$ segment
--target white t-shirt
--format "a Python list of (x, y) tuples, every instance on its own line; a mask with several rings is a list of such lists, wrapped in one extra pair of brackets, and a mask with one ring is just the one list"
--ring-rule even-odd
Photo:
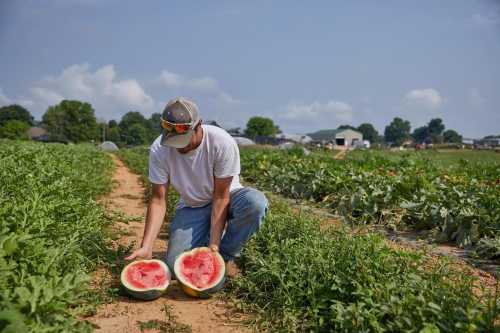
[(238, 146), (234, 139), (224, 130), (215, 126), (207, 125), (202, 125), (203, 131), (203, 138), (201, 143), (196, 149), (185, 154), (181, 154), (175, 148), (160, 146), (161, 134), (153, 143), (150, 148), (149, 161), (149, 180), (155, 184), (164, 184), (168, 182), (179, 192), (181, 199), (179, 206), (200, 207), (212, 202), (214, 187), (214, 178), (220, 178), (233, 177), (230, 187), (230, 192), (243, 187), (239, 182), (240, 166), (240, 159)]

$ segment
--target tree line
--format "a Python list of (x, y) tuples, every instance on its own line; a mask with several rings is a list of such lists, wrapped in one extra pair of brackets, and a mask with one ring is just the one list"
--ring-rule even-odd
[[(346, 129), (350, 129), (362, 132), (364, 140), (368, 140), (372, 143), (378, 143), (382, 142), (389, 143), (400, 146), (406, 141), (410, 139), (417, 143), (423, 144), (436, 143), (462, 143), (462, 136), (452, 129), (445, 130), (445, 126), (441, 118), (437, 118), (431, 119), (427, 125), (416, 128), (412, 133), (410, 122), (399, 117), (395, 117), (390, 124), (385, 127), (384, 134), (381, 136), (371, 123), (363, 123), (357, 127), (349, 125), (339, 125), (336, 130)], [(263, 117), (252, 117), (248, 122), (245, 132), (246, 136), (253, 138), (260, 136), (275, 136), (279, 127), (275, 125), (272, 119)], [(334, 130), (323, 130), (316, 133), (322, 132), (333, 133)], [(315, 133), (308, 134), (314, 136)]]
[(153, 113), (150, 118), (146, 118), (139, 111), (131, 111), (124, 114), (119, 122), (112, 120), (105, 122), (98, 122), (95, 116), (95, 111), (89, 103), (73, 100), (63, 100), (59, 104), (49, 107), (43, 116), (41, 122), (35, 122), (29, 111), (20, 105), (8, 105), (0, 108), (0, 138), (19, 139), (28, 139), (27, 131), (31, 126), (38, 125), (47, 130), (48, 140), (54, 142), (73, 142), (73, 143), (110, 140), (120, 145), (139, 145), (152, 142), (161, 132), (159, 113)]
[[(41, 126), (47, 130), (49, 140), (59, 142), (81, 142), (109, 140), (121, 145), (138, 145), (150, 143), (161, 133), (160, 121), (161, 113), (154, 113), (148, 118), (144, 117), (139, 111), (130, 111), (123, 115), (120, 121), (112, 120), (105, 122), (98, 122), (95, 116), (95, 112), (91, 104), (75, 100), (63, 100), (59, 104), (49, 107), (43, 116), (41, 122), (35, 122), (33, 117), (27, 109), (19, 105), (8, 105), (0, 108), (0, 138), (21, 139), (28, 139), (27, 130), (32, 126), (37, 125)], [(386, 128), (381, 136), (371, 123), (364, 123), (356, 127), (349, 125), (341, 125), (336, 129), (352, 129), (362, 133), (364, 139), (374, 143), (384, 142), (399, 145), (410, 139), (418, 143), (461, 143), (463, 137), (452, 129), (445, 130), (445, 126), (441, 118), (431, 119), (427, 125), (416, 128), (411, 133), (411, 123), (396, 116)], [(259, 136), (274, 136), (281, 132), (279, 128), (271, 118), (255, 116), (249, 119), (242, 134), (253, 139)]]

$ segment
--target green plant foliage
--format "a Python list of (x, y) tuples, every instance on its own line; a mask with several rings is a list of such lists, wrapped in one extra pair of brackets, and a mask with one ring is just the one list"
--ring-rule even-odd
[(274, 123), (272, 119), (264, 117), (255, 116), (249, 119), (246, 126), (245, 133), (248, 137), (253, 138), (257, 136), (274, 136), (278, 132), (278, 128)]
[(112, 160), (102, 152), (91, 146), (81, 145), (68, 146), (64, 145), (9, 141), (0, 141), (0, 332), (75, 332), (90, 331), (90, 325), (76, 318), (88, 295), (88, 272), (103, 260), (106, 251), (107, 237), (103, 230), (107, 221), (102, 208), (94, 199), (111, 188)]
[(12, 139), (14, 140), (16, 139), (25, 140), (29, 139), (27, 132), (30, 127), (28, 123), (18, 120), (8, 120), (4, 125), (0, 127), (0, 138)]
[(306, 199), (325, 203), (352, 224), (363, 224), (378, 223), (394, 228), (409, 227), (419, 230), (433, 230), (437, 241), (452, 241), (463, 247), (475, 245), (482, 238), (498, 238), (500, 234), (500, 188), (497, 183), (500, 178), (500, 163), (473, 163), (463, 160), (444, 166), (436, 163), (425, 154), (407, 155), (397, 159), (388, 159), (379, 154), (367, 152), (358, 158), (339, 161), (326, 154), (315, 154), (305, 157), (291, 155), (281, 151), (269, 150), (241, 149), (242, 173), (246, 180), (275, 192), (294, 198)]
[(232, 291), (253, 308), (258, 310), (262, 318), (259, 322), (264, 331), (291, 332), (494, 332), (494, 318), (498, 315), (498, 302), (493, 298), (480, 298), (475, 295), (472, 288), (473, 278), (455, 271), (443, 259), (433, 263), (425, 255), (413, 252), (389, 249), (381, 237), (371, 234), (360, 236), (353, 236), (343, 231), (331, 231), (320, 229), (318, 221), (304, 215), (296, 215), (282, 202), (274, 200), (270, 203), (272, 208), (261, 229), (244, 249), (239, 264), (243, 272), (232, 284)]
[(75, 100), (63, 100), (57, 105), (49, 107), (46, 113), (43, 115), (42, 120), (49, 133), (51, 140), (62, 142), (72, 142), (77, 143), (82, 142), (86, 142), (99, 137), (99, 132), (98, 127), (92, 106), (88, 103), (82, 102)]
[(443, 138), (445, 143), (462, 143), (462, 136), (455, 131), (456, 130), (448, 129), (443, 134)]
[[(262, 227), (244, 248), (238, 263), (243, 274), (232, 282), (229, 291), (257, 313), (262, 331), (289, 332), (416, 332), (423, 333), (446, 332), (495, 332), (494, 321), (498, 318), (499, 304), (497, 299), (485, 293), (481, 299), (472, 292), (474, 279), (453, 270), (445, 260), (429, 261), (429, 257), (419, 253), (392, 250), (377, 235), (353, 236), (344, 231), (320, 230), (319, 221), (307, 216), (294, 214), (283, 201), (272, 199), (269, 213)], [(303, 198), (334, 200), (338, 193), (330, 191), (333, 185), (338, 190), (353, 178), (359, 185), (359, 172), (367, 173), (371, 168), (387, 175), (399, 162), (389, 162), (382, 158), (372, 157), (365, 161), (347, 162), (358, 166), (355, 172), (331, 177), (343, 169), (342, 163), (320, 154), (306, 158), (284, 151), (271, 151), (260, 148), (241, 151), (243, 173), (247, 180), (280, 193)], [(120, 155), (127, 165), (147, 179), (148, 148), (120, 150)], [(488, 172), (475, 172), (481, 180), (494, 176)], [(356, 192), (346, 184), (346, 190), (337, 196), (347, 198), (347, 191)]]
[(406, 140), (410, 137), (410, 131), (411, 127), (410, 122), (402, 119), (396, 116), (389, 125), (385, 127), (384, 136), (386, 142), (391, 142), (399, 146)]
[(15, 120), (25, 123), (29, 126), (33, 125), (34, 121), (33, 117), (28, 110), (21, 106), (16, 104), (0, 107), (0, 127), (4, 126), (8, 121)]
[(362, 133), (363, 135), (363, 140), (368, 140), (372, 143), (374, 143), (378, 142), (380, 137), (378, 132), (371, 123), (362, 123), (356, 130)]

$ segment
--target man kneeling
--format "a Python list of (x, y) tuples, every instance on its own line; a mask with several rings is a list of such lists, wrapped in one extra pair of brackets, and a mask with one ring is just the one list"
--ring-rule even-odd
[(167, 265), (173, 273), (175, 259), (183, 252), (196, 247), (207, 246), (213, 251), (219, 251), (226, 262), (232, 260), (237, 256), (248, 239), (260, 227), (267, 210), (268, 202), (263, 193), (252, 188), (242, 186), (239, 181), (240, 167), (239, 149), (234, 139), (224, 130), (215, 126), (202, 125), (197, 106), (192, 102), (184, 98), (176, 98), (167, 103), (160, 120), (163, 131), (150, 147), (149, 164), (149, 179), (152, 184), (152, 196), (148, 205), (145, 229), (141, 246), (125, 259), (144, 258), (151, 259), (154, 242), (159, 232), (165, 215), (168, 186), (172, 185), (180, 195), (180, 201), (170, 225), (170, 233), (166, 258)]

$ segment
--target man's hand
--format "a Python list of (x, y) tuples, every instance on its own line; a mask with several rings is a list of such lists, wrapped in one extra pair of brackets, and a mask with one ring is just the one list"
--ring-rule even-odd
[(152, 250), (155, 239), (156, 239), (162, 224), (166, 210), (166, 194), (168, 190), (168, 184), (152, 184), (152, 195), (148, 205), (145, 228), (141, 247), (133, 252), (132, 254), (125, 258), (125, 260), (132, 260), (136, 258), (147, 259), (151, 259), (152, 255)]
[(219, 252), (219, 246), (214, 244), (210, 245), (209, 244), (209, 248), (210, 248), (212, 252)]
[(132, 254), (125, 258), (125, 260), (144, 259), (151, 259), (152, 257), (152, 249), (144, 247), (142, 247), (132, 252)]

